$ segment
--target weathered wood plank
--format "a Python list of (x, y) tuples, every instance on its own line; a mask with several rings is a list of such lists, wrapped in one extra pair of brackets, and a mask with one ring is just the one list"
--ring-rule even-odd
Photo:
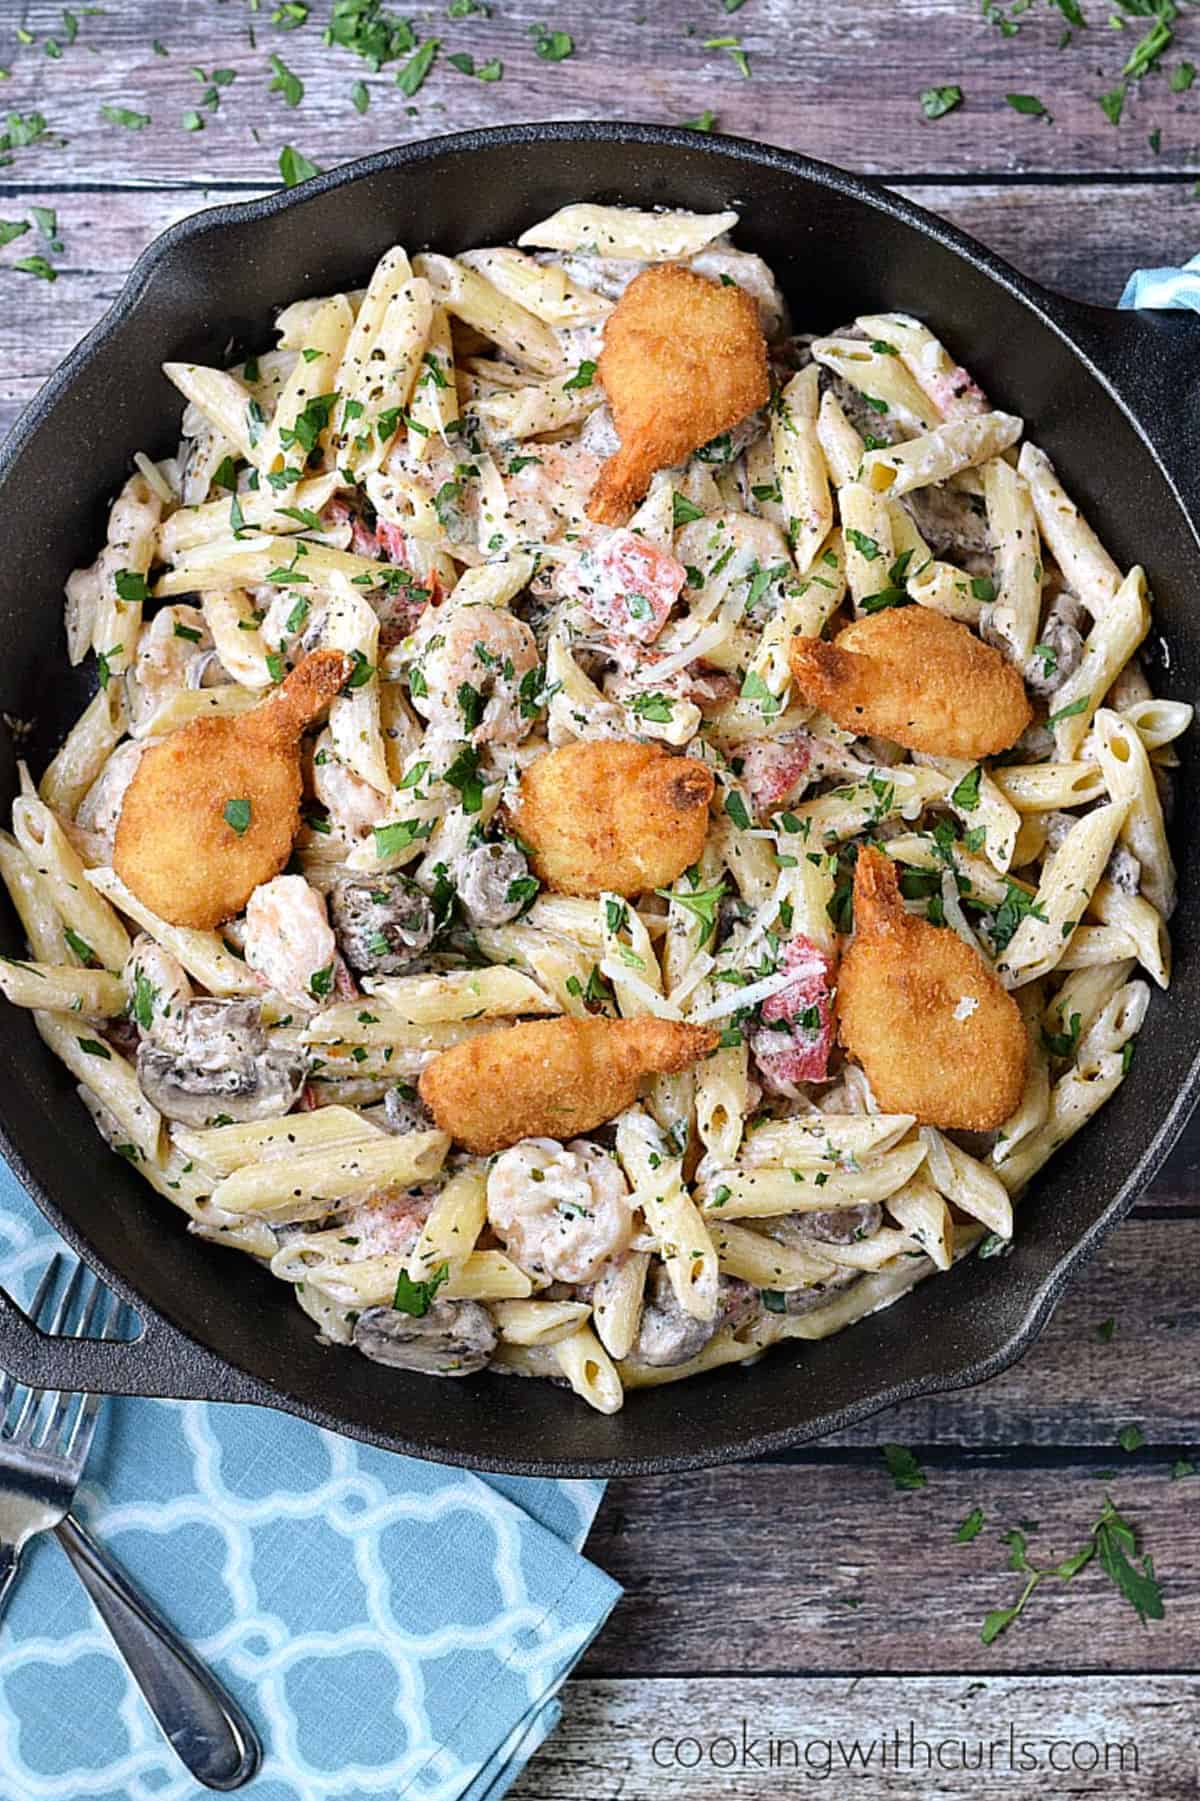
[[(0, 254), (0, 286), (5, 302), (0, 338), (6, 352), (0, 374), (0, 431), (7, 431), (21, 406), (115, 297), (130, 266), (147, 243), (174, 221), (205, 206), (247, 196), (221, 186), (205, 191), (178, 188), (117, 192), (67, 192), (48, 185), (0, 202), (0, 212), (17, 217), (31, 202), (57, 208), (64, 253), (53, 257), (60, 279), (51, 287), (7, 267), (34, 246), (31, 232)], [(1025, 187), (909, 185), (902, 191), (972, 232), (1019, 267), (1064, 290), (1094, 301), (1115, 301), (1131, 267), (1190, 252), (1200, 221), (1200, 210), (1178, 186)]]
[[(1198, 117), (1192, 94), (1172, 95), (1160, 74), (1128, 101), (1124, 122), (1115, 130), (1101, 111), (1098, 98), (1113, 87), (1140, 31), (1138, 20), (1120, 34), (1107, 28), (1104, 7), (1090, 6), (1093, 26), (1058, 54), (1063, 18), (1051, 6), (1028, 11), (1010, 39), (960, 0), (838, 0), (819, 8), (796, 7), (787, 0), (758, 0), (732, 16), (683, 4), (590, 7), (584, 0), (559, 0), (551, 23), (573, 36), (576, 53), (557, 63), (536, 57), (531, 34), (546, 12), (527, 0), (459, 20), (438, 6), (414, 21), (421, 35), (441, 39), (441, 54), (421, 91), (409, 100), (394, 84), (398, 61), (373, 77), (359, 57), (320, 41), (329, 8), (315, 5), (298, 31), (275, 29), (266, 4), (252, 17), (243, 8), (158, 0), (152, 10), (126, 0), (82, 21), (78, 39), (57, 61), (42, 52), (46, 36), (63, 36), (59, 0), (28, 0), (19, 12), (39, 42), (24, 49), (5, 32), (4, 61), (13, 70), (4, 103), (22, 111), (36, 106), (69, 141), (62, 151), (39, 146), (20, 154), (14, 180), (94, 179), (105, 168), (132, 182), (273, 180), (280, 146), (291, 141), (322, 167), (396, 142), (511, 119), (636, 117), (678, 124), (711, 109), (721, 127), (871, 172), (1188, 171), (1195, 161)], [(231, 67), (237, 76), (201, 132), (182, 128), (204, 93), (192, 67)], [(950, 82), (963, 87), (961, 109), (931, 124), (918, 105), (921, 90)], [(270, 53), (279, 54), (305, 84), (304, 101), (293, 110), (271, 88)], [(503, 62), (503, 80), (483, 82), (460, 73), (446, 58), (461, 52)], [(152, 124), (132, 134), (98, 116), (103, 102), (148, 112)], [(1005, 102), (1011, 92), (1039, 94), (1054, 120), (1020, 115)], [(1200, 23), (1185, 12), (1176, 25), (1180, 54), (1196, 56)], [(369, 113), (357, 114), (351, 84), (365, 76), (372, 97)], [(727, 36), (745, 51), (750, 75), (742, 78), (728, 48), (710, 42)], [(1162, 131), (1158, 156), (1147, 141), (1153, 128)], [(155, 34), (170, 55), (154, 54)]]
[(973, 1681), (954, 1677), (859, 1678), (830, 1676), (636, 1681), (575, 1679), (563, 1691), (563, 1722), (511, 1791), (513, 1801), (625, 1801), (761, 1801), (764, 1795), (884, 1793), (893, 1801), (1008, 1801), (1044, 1787), (1060, 1801), (1136, 1792), (1142, 1801), (1184, 1801), (1200, 1792), (1194, 1728), (1200, 1681), (1194, 1676), (1093, 1678), (1017, 1677)]
[[(974, 1446), (1094, 1446), (1124, 1463), (1115, 1439), (1123, 1427), (1138, 1423), (1154, 1444), (1192, 1446), (1200, 1441), (1200, 1316), (1194, 1272), (1200, 1253), (1200, 1219), (1175, 1219), (1131, 1219), (1115, 1231), (1069, 1289), (1038, 1342), (1023, 1360), (982, 1387), (911, 1402), (830, 1441), (831, 1445), (876, 1444), (885, 1437), (911, 1443)], [(1100, 1327), (1112, 1320), (1112, 1338), (1102, 1337)]]
[[(926, 1489), (897, 1493), (882, 1461), (753, 1466), (611, 1484), (588, 1544), (588, 1554), (625, 1586), (626, 1596), (582, 1666), (587, 1675), (869, 1672), (1196, 1670), (1200, 1650), (1200, 1477), (1172, 1481), (1164, 1467), (1145, 1470), (1117, 1451), (1124, 1466), (1111, 1484), (1080, 1464), (1036, 1471), (977, 1465), (931, 1468)], [(988, 1648), (979, 1639), (986, 1613), (1016, 1604), (1022, 1585), (999, 1535), (1025, 1521), (1031, 1561), (1050, 1566), (1082, 1548), (1109, 1492), (1153, 1559), (1164, 1597), (1165, 1620), (1146, 1628), (1095, 1562), (1068, 1584), (1047, 1580), (1033, 1596), (1023, 1617)], [(956, 1529), (975, 1506), (984, 1508), (987, 1523), (973, 1543), (955, 1543)]]

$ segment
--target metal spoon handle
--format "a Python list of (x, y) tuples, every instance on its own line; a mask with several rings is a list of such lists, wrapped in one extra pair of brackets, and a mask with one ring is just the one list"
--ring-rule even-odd
[(59, 1542), (88, 1593), (172, 1748), (197, 1781), (214, 1790), (229, 1791), (242, 1786), (257, 1772), (262, 1748), (250, 1722), (208, 1669), (132, 1585), (111, 1557), (69, 1514), (54, 1530)]

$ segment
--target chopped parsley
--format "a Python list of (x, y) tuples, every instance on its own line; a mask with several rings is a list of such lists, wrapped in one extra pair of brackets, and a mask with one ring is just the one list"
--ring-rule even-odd
[(325, 999), (332, 991), (334, 976), (334, 965), (331, 963), (313, 973), (308, 984), (310, 994), (316, 999)]
[(440, 40), (431, 38), (421, 45), (403, 66), (395, 78), (397, 86), (406, 97), (411, 98), (420, 90), (431, 69), (440, 46)]
[(975, 810), (979, 806), (982, 766), (976, 765), (968, 774), (961, 779), (951, 792), (950, 797), (951, 804), (968, 812)]
[(1079, 699), (1049, 716), (1046, 722), (1048, 727), (1053, 727), (1063, 720), (1083, 714), (1087, 709), (1090, 703), (1090, 696), (1081, 696)]
[(963, 103), (963, 92), (961, 87), (956, 84), (947, 84), (922, 90), (919, 97), (922, 112), (928, 120), (936, 120), (953, 111)]
[(573, 54), (574, 44), (572, 37), (566, 31), (550, 29), (543, 24), (530, 26), (529, 30), (534, 42), (535, 55), (542, 61), (561, 62)]
[(435, 1268), (427, 1280), (415, 1281), (402, 1269), (399, 1273), (392, 1303), (394, 1311), (413, 1317), (421, 1318), (427, 1315), (439, 1289), (449, 1278), (449, 1262), (443, 1262)]
[(982, 1507), (976, 1506), (964, 1519), (955, 1533), (955, 1543), (967, 1543), (972, 1541), (979, 1535), (984, 1523), (984, 1511)]
[(140, 131), (151, 123), (150, 115), (122, 106), (105, 103), (100, 108), (100, 115), (107, 122), (134, 131)]
[(631, 710), (637, 717), (658, 723), (669, 723), (673, 717), (673, 702), (669, 696), (657, 692), (649, 694), (637, 694), (630, 703)]
[(750, 830), (751, 820), (742, 795), (735, 789), (731, 789), (726, 793), (723, 810), (739, 830)]
[(291, 145), (285, 145), (280, 153), (279, 160), (280, 173), (285, 186), (289, 188), (299, 185), (320, 173), (319, 167)]
[(881, 556), (880, 546), (876, 540), (857, 529), (852, 527), (846, 527), (845, 536), (850, 542), (867, 561), (874, 561)]
[(252, 815), (252, 808), (250, 800), (245, 798), (237, 798), (226, 801), (223, 811), (224, 820), (239, 837), (244, 835), (250, 824)]
[(63, 935), (70, 949), (79, 957), (82, 963), (86, 965), (99, 961), (97, 954), (91, 945), (71, 928), (65, 925)]
[(115, 573), (114, 583), (118, 597), (127, 604), (141, 604), (149, 599), (149, 591), (144, 575), (127, 569), (123, 569)]
[(698, 520), (704, 517), (704, 510), (692, 502), (684, 495), (675, 490), (672, 501), (673, 523), (676, 528)]
[(886, 1442), (881, 1446), (883, 1458), (896, 1489), (902, 1491), (915, 1491), (927, 1486), (927, 1477), (914, 1453), (909, 1448), (894, 1442)]

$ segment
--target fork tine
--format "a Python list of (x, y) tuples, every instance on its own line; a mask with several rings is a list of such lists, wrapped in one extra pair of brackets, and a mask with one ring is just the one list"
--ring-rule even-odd
[[(12, 1442), (28, 1444), (32, 1442), (34, 1430), (47, 1391), (31, 1387), (8, 1436)], [(63, 1335), (83, 1283), (84, 1266), (77, 1260), (47, 1331), (53, 1335)], [(52, 1405), (61, 1400), (61, 1391), (51, 1391)]]
[[(38, 1448), (52, 1449), (55, 1439), (60, 1431), (76, 1397), (74, 1393), (68, 1391), (59, 1393), (40, 1433), (35, 1441)], [(87, 1270), (86, 1275), (91, 1281), (91, 1290), (73, 1336), (82, 1338), (90, 1335), (101, 1302), (108, 1292), (98, 1278)]]
[[(93, 1394), (84, 1398), (62, 1454), (76, 1477), (85, 1464), (94, 1435), (104, 1396)], [(123, 1310), (123, 1304), (119, 1297), (106, 1290), (107, 1304), (99, 1335), (103, 1339), (109, 1338), (117, 1329)]]
[[(36, 1325), (40, 1314), (54, 1285), (62, 1259), (60, 1254), (55, 1252), (48, 1263), (36, 1290), (29, 1311), (29, 1319)], [(0, 1427), (17, 1385), (12, 1375), (4, 1374), (0, 1381)]]

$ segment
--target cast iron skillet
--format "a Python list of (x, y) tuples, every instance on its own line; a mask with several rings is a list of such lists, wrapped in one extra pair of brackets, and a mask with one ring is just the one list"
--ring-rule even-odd
[[(42, 761), (82, 705), (92, 676), (67, 672), (60, 621), (63, 578), (101, 543), (107, 505), (137, 448), (165, 454), (177, 440), (180, 398), (156, 370), (165, 358), (225, 361), (230, 348), (266, 348), (273, 310), (292, 299), (357, 284), (391, 243), (447, 249), (510, 241), (531, 221), (578, 198), (740, 212), (738, 240), (776, 268), (801, 326), (828, 330), (861, 310), (904, 310), (923, 316), (979, 378), (997, 404), (1023, 415), (1121, 564), (1145, 563), (1156, 598), (1153, 681), (1162, 694), (1194, 698), (1200, 657), (1197, 521), (1200, 516), (1200, 327), (1188, 314), (1138, 316), (1080, 305), (1044, 291), (939, 220), (858, 178), (775, 148), (647, 126), (560, 123), (467, 133), (384, 152), (263, 200), (211, 210), (174, 226), (143, 254), (111, 311), (47, 384), (0, 453), (0, 535), (6, 563), (0, 605), (0, 707), (37, 720), (31, 754)], [(181, 1220), (101, 1144), (66, 1075), (17, 1009), (0, 1009), (2, 1149), (49, 1219), (142, 1315), (142, 1338), (125, 1346), (45, 1340), (10, 1303), (0, 1308), (0, 1364), (24, 1380), (110, 1392), (260, 1402), (393, 1450), (515, 1474), (633, 1474), (708, 1465), (784, 1448), (838, 1429), (908, 1397), (979, 1383), (1005, 1368), (1035, 1340), (1070, 1275), (1153, 1177), (1197, 1097), (1200, 1044), (1200, 915), (1193, 916), (1200, 834), (1188, 827), (1196, 800), (1194, 752), (1185, 744), (1178, 840), (1181, 904), (1174, 922), (1175, 981), (1168, 997), (1155, 996), (1129, 1078), (1099, 1120), (1067, 1146), (1022, 1204), (1015, 1250), (1007, 1260), (971, 1261), (822, 1345), (778, 1347), (751, 1371), (735, 1369), (633, 1395), (620, 1415), (605, 1419), (548, 1384), (485, 1377), (459, 1383), (403, 1374), (316, 1343), (312, 1322), (249, 1260), (188, 1237)], [(11, 914), (0, 929), (3, 952), (22, 949)], [(0, 788), (15, 788), (12, 750), (4, 740)]]

